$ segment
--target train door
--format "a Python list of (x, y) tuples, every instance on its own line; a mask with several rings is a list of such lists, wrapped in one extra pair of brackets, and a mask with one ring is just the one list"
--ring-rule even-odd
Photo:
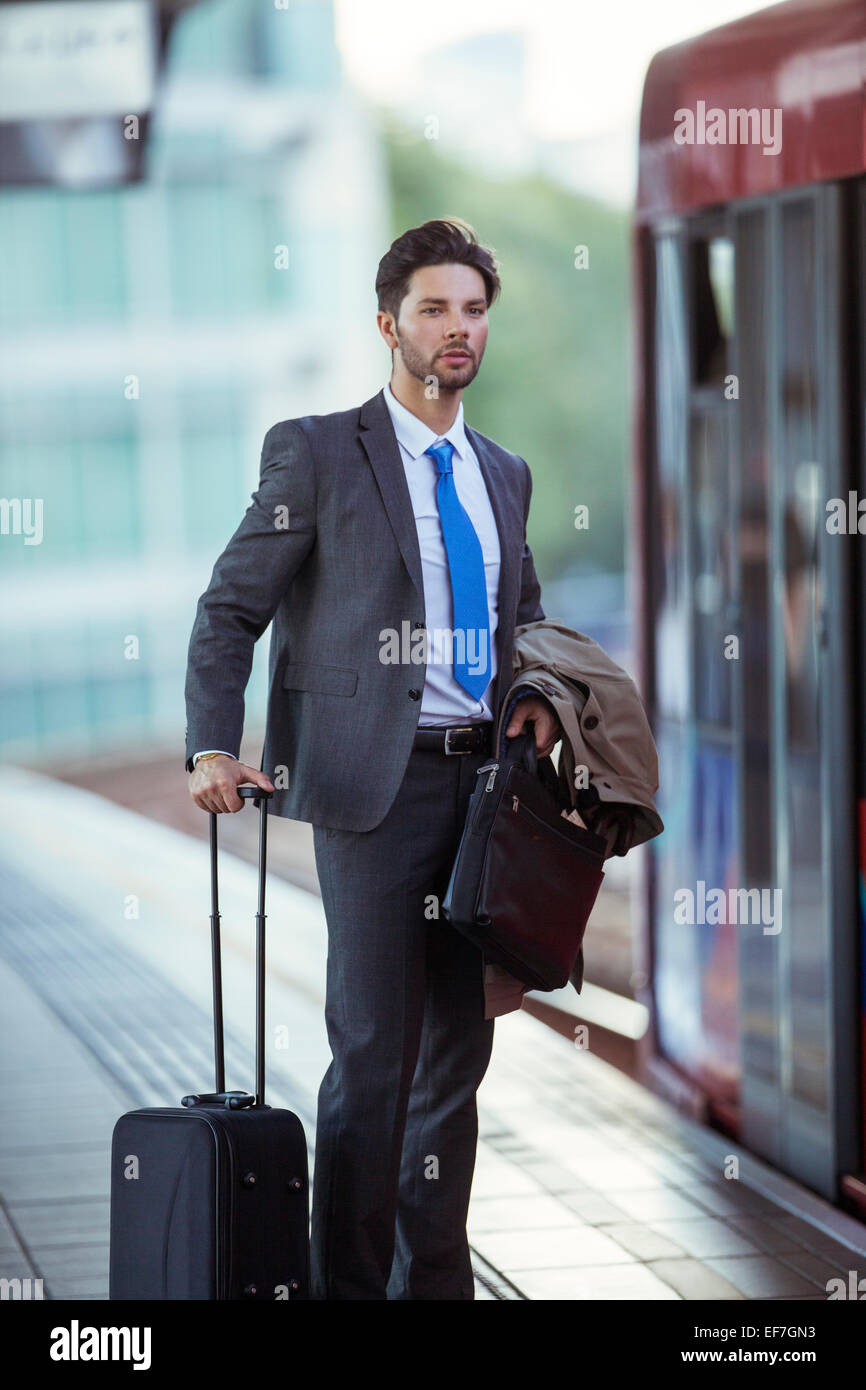
[(853, 718), (849, 540), (828, 530), (828, 501), (847, 495), (850, 461), (844, 404), (842, 295), (847, 272), (839, 187), (830, 186), (773, 197), (760, 207), (739, 210), (734, 219), (740, 276), (737, 344), (742, 391), (753, 394), (752, 410), (739, 413), (737, 447), (744, 484), (741, 517), (741, 618), (754, 633), (743, 660), (741, 745), (744, 776), (739, 820), (744, 885), (766, 889), (774, 921), (746, 924), (739, 932), (742, 1029), (741, 1133), (745, 1142), (827, 1197), (838, 1199), (838, 1178), (855, 1160), (852, 982), (856, 953), (854, 874)]
[(736, 927), (723, 915), (701, 910), (707, 895), (734, 887), (740, 880), (736, 818), (739, 797), (736, 729), (737, 653), (726, 650), (728, 634), (736, 633), (736, 516), (738, 489), (732, 454), (736, 402), (727, 390), (733, 327), (734, 249), (723, 216), (712, 216), (666, 227), (655, 241), (656, 328), (655, 341), (656, 387), (655, 399), (658, 518), (655, 546), (654, 701), (661, 781), (658, 804), (667, 830), (653, 853), (655, 868), (652, 964), (657, 1043), (660, 1053), (697, 1082), (718, 1121), (735, 1130), (739, 1095), (738, 969)]
[[(718, 1113), (749, 1147), (835, 1201), (840, 1174), (856, 1166), (856, 932), (849, 544), (826, 530), (826, 501), (847, 494), (849, 476), (840, 349), (844, 231), (839, 188), (825, 186), (700, 215), (656, 235), (655, 454), (659, 544), (654, 612), (654, 695), (662, 781), (660, 808), (670, 832), (654, 843), (653, 978), (657, 1045), (662, 1055), (699, 1083)], [(682, 889), (692, 896), (692, 920), (678, 920), (674, 903)]]

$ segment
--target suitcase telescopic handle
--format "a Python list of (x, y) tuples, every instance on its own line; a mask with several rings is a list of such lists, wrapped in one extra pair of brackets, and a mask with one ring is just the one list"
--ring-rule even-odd
[(265, 789), (253, 784), (243, 784), (236, 787), (237, 793), (241, 799), (258, 801), (260, 799), (269, 800), (273, 795), (273, 790)]
[[(258, 868), (258, 903), (256, 915), (256, 1086), (255, 1097), (246, 1098), (246, 1104), (264, 1105), (265, 1083), (265, 896), (267, 833), (267, 805), (274, 792), (254, 785), (240, 785), (235, 789), (242, 800), (252, 800), (260, 809)], [(233, 1109), (244, 1106), (244, 1093), (225, 1093), (224, 1032), (217, 857), (217, 812), (210, 812), (211, 916), (215, 1076), (215, 1096), (185, 1097), (184, 1104), (217, 1100)]]

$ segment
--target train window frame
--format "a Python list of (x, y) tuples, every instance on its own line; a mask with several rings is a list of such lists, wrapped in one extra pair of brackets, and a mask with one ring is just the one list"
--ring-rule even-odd
[[(725, 473), (729, 484), (726, 515), (728, 524), (738, 516), (740, 479), (735, 463), (736, 423), (731, 417), (731, 401), (726, 398), (725, 387), (735, 369), (737, 268), (735, 219), (732, 207), (706, 209), (688, 216), (683, 223), (685, 264), (688, 381), (684, 385), (686, 393), (686, 473), (691, 501), (686, 514), (688, 578), (690, 601), (690, 674), (694, 727), (700, 737), (717, 739), (733, 749), (737, 739), (738, 697), (732, 662), (728, 662), (718, 677), (728, 683), (721, 699), (723, 718), (699, 712), (699, 696), (702, 689), (699, 668), (698, 623), (701, 617), (696, 603), (697, 571), (700, 551), (697, 512), (694, 503), (697, 431), (709, 421), (724, 434)], [(701, 314), (710, 303), (716, 316), (715, 300), (699, 296), (696, 272), (699, 254), (714, 243), (723, 243), (730, 248), (730, 314), (731, 334), (717, 339), (724, 347), (721, 373), (701, 376), (698, 372)], [(739, 535), (730, 525), (727, 558), (728, 590), (720, 620), (728, 631), (737, 623), (739, 612)]]

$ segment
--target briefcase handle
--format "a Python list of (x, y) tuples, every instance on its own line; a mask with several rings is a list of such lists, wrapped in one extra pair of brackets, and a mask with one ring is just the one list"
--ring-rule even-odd
[(538, 771), (538, 759), (534, 728), (528, 732), (524, 731), (513, 737), (506, 740), (505, 751), (503, 761), (512, 765), (522, 765), (531, 775), (536, 775)]

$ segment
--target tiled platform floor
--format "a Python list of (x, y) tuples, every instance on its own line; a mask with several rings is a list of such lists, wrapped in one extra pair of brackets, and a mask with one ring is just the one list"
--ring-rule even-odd
[[(542, 1300), (826, 1299), (826, 1279), (854, 1268), (866, 1272), (866, 1257), (740, 1182), (726, 1181), (711, 1160), (686, 1143), (667, 1107), (595, 1059), (572, 1049), (525, 1014), (498, 1025), (494, 1060), (480, 1092), (480, 1142), (469, 1224), (471, 1244), (481, 1257), (476, 1297)], [(0, 997), (5, 1001), (0, 1028), (0, 1078), (7, 1117), (0, 1143), (0, 1277), (41, 1278), (48, 1298), (107, 1299), (109, 1150), (112, 1125), (131, 1100), (37, 994), (5, 964), (0, 962)]]
[[(209, 968), (207, 854), (200, 840), (80, 790), (11, 768), (0, 771), (0, 833), (7, 873), (0, 909), (0, 1076), (5, 1120), (0, 1129), (0, 1279), (41, 1277), (48, 1297), (107, 1298), (109, 1142), (117, 1115), (138, 1104), (175, 1103), (207, 1074)], [(493, 1060), (479, 1092), (480, 1137), (468, 1226), (477, 1262), (476, 1297), (539, 1300), (825, 1300), (828, 1278), (866, 1275), (866, 1229), (719, 1136), (692, 1123), (612, 1067), (522, 1012), (497, 1020)], [(326, 931), (319, 897), (274, 875), (268, 890), (268, 1017), (290, 1037), (290, 1047), (269, 1057), (270, 1100), (298, 1108), (312, 1141), (317, 1087), (329, 1058), (323, 1019)], [(226, 1021), (234, 1042), (227, 1052), (229, 1086), (248, 1085), (252, 958), (250, 906), (255, 900), (255, 869), (227, 853), (220, 869)], [(128, 920), (122, 907), (132, 893), (141, 907), (137, 921)], [(46, 842), (45, 797), (52, 798), (52, 839)], [(739, 1178), (726, 1179), (732, 1155), (739, 1160)]]
[[(744, 1153), (727, 1139), (703, 1130), (614, 1069), (522, 1014), (499, 1026), (493, 1064), (481, 1090), (481, 1139), (468, 1227), (473, 1245), (527, 1299), (667, 1300), (827, 1299), (826, 1281), (854, 1269), (866, 1273), (866, 1229)], [(726, 1179), (731, 1155), (739, 1154), (739, 1180)], [(827, 1223), (823, 1230), (802, 1213)]]

